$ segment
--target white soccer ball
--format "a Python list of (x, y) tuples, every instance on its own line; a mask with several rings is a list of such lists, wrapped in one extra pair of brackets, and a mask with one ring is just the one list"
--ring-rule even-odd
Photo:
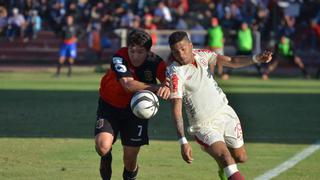
[(136, 92), (132, 98), (130, 104), (133, 114), (139, 118), (144, 119), (149, 119), (153, 117), (158, 111), (159, 106), (159, 102), (157, 97), (153, 92), (146, 90), (142, 90), (137, 92)]

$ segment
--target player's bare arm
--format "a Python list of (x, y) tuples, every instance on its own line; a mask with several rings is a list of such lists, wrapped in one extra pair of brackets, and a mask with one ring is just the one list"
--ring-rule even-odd
[(136, 80), (135, 81), (133, 77), (123, 77), (119, 79), (119, 81), (120, 83), (127, 92), (131, 92), (134, 93), (140, 90), (148, 90), (154, 92), (160, 97), (167, 100), (170, 95), (170, 89), (164, 84), (147, 84)]
[(232, 57), (220, 55), (217, 56), (217, 61), (223, 65), (228, 67), (235, 68), (243, 67), (251, 65), (255, 63), (268, 63), (271, 61), (273, 52), (266, 50), (264, 52), (253, 56), (234, 56)]
[(190, 145), (185, 138), (184, 127), (182, 112), (182, 99), (178, 98), (173, 98), (175, 99), (171, 99), (171, 103), (172, 113), (173, 119), (176, 127), (177, 133), (178, 138), (180, 139), (179, 141), (181, 149), (181, 153), (183, 160), (187, 162), (187, 163), (191, 163), (193, 159), (192, 156), (192, 149)]

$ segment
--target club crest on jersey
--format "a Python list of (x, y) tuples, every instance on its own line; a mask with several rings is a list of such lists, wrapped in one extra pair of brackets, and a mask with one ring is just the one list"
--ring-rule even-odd
[(97, 129), (101, 129), (103, 127), (104, 123), (104, 119), (102, 118), (101, 118), (97, 120), (96, 123), (96, 127)]
[(121, 57), (113, 57), (112, 62), (115, 64), (122, 64), (123, 60)]
[(200, 59), (200, 61), (201, 65), (206, 66), (207, 64), (205, 60), (204, 59)]
[(145, 70), (144, 72), (144, 76), (146, 81), (152, 81), (153, 77), (152, 79), (153, 75), (152, 77), (152, 71), (148, 70)]

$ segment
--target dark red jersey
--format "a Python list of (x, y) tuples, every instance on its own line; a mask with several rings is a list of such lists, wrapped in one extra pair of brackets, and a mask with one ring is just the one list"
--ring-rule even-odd
[(126, 92), (118, 80), (123, 77), (133, 77), (135, 80), (149, 84), (156, 84), (158, 78), (161, 82), (165, 81), (166, 75), (165, 77), (166, 66), (165, 62), (157, 55), (153, 53), (147, 57), (143, 64), (138, 67), (134, 67), (131, 63), (128, 53), (128, 48), (126, 47), (118, 50), (115, 54), (112, 59), (111, 65), (111, 69), (105, 74), (100, 83), (100, 95), (103, 100), (112, 105), (119, 108), (124, 108), (128, 106), (132, 97), (133, 93)]

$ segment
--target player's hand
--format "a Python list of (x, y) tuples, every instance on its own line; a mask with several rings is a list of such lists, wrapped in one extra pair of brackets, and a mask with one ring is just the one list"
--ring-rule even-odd
[(263, 63), (269, 63), (272, 59), (273, 52), (268, 50), (265, 50), (264, 52), (257, 55), (257, 61)]
[(165, 87), (166, 86), (170, 88), (170, 78), (167, 77), (166, 80), (162, 83)]
[(170, 94), (170, 89), (166, 86), (160, 86), (157, 92), (157, 95), (162, 98), (166, 100), (167, 99), (169, 98)]
[(190, 162), (191, 164), (193, 160), (192, 155), (192, 149), (189, 143), (187, 143), (182, 145), (181, 146), (181, 153), (183, 160), (190, 164)]

